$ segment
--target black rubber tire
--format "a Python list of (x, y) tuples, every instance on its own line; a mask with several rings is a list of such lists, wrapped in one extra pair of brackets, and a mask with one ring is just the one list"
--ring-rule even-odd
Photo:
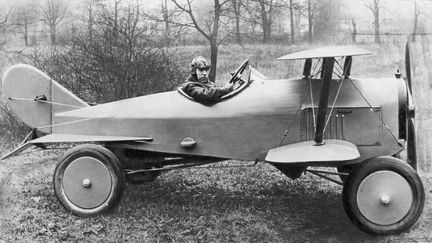
[[(113, 160), (116, 164), (120, 172), (119, 180), (120, 178), (119, 185), (119, 192), (117, 202), (119, 202), (124, 192), (124, 191), (126, 184), (126, 175), (123, 164), (114, 152), (105, 147), (97, 145), (91, 144), (86, 144), (92, 146), (101, 153), (102, 153), (110, 158), (112, 162)], [(110, 209), (115, 208), (118, 204), (119, 203), (115, 203)]]
[[(58, 162), (55, 168), (53, 179), (54, 190), (56, 196), (63, 207), (75, 215), (85, 217), (90, 217), (104, 213), (113, 208), (120, 200), (124, 190), (125, 184), (125, 175), (121, 164), (115, 155), (110, 151), (104, 147), (92, 144), (84, 144), (75, 147), (67, 151)], [(75, 191), (66, 192), (64, 186), (64, 177), (66, 169), (70, 168), (71, 164), (77, 162), (79, 167), (79, 159), (85, 158), (89, 158), (96, 162), (99, 166), (103, 166), (108, 174), (109, 180), (111, 182), (105, 199), (96, 205), (91, 207), (87, 207), (74, 203), (70, 196), (75, 197)], [(81, 177), (86, 178), (86, 175), (80, 175), (72, 179), (78, 182), (83, 179)], [(96, 178), (90, 178), (91, 181), (96, 180)], [(93, 185), (88, 188), (94, 189)]]
[[(371, 234), (384, 235), (400, 233), (406, 230), (416, 223), (420, 216), (423, 210), (425, 199), (425, 194), (423, 185), (421, 179), (413, 168), (399, 159), (388, 156), (383, 156), (370, 159), (358, 165), (349, 176), (343, 188), (343, 201), (345, 210), (347, 214), (356, 227), (363, 231)], [(397, 222), (385, 225), (377, 224), (373, 222), (361, 213), (357, 200), (357, 196), (359, 188), (364, 179), (376, 172), (383, 172), (394, 172), (402, 177), (406, 181), (410, 188), (412, 193), (412, 202), (406, 214)], [(384, 213), (391, 214), (390, 208)]]

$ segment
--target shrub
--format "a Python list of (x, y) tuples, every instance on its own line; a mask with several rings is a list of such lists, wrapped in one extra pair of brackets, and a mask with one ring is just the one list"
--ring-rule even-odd
[(75, 32), (68, 38), (63, 37), (63, 46), (56, 46), (49, 50), (35, 53), (34, 60), (36, 66), (46, 72), (57, 81), (84, 100), (98, 103), (112, 101), (157, 92), (171, 90), (184, 80), (184, 73), (188, 72), (182, 68), (175, 50), (167, 47), (165, 42), (153, 37), (148, 28), (137, 21), (138, 16), (131, 11), (120, 12), (118, 19), (109, 18), (109, 14), (101, 13), (91, 36), (84, 31)]

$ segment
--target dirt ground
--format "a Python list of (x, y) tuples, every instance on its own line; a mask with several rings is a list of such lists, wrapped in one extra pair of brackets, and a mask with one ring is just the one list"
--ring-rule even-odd
[[(432, 204), (430, 199), (432, 191), (432, 174), (421, 173), (427, 196), (424, 212), (418, 223), (407, 232), (398, 235), (386, 236), (371, 236), (356, 229), (344, 213), (341, 197), (342, 187), (309, 174), (293, 181), (286, 177), (268, 164), (259, 164), (255, 167), (220, 169), (191, 169), (169, 172), (162, 175), (153, 182), (139, 185), (128, 184), (119, 206), (110, 213), (92, 218), (82, 218), (74, 216), (67, 212), (56, 199), (52, 186), (52, 174), (57, 160), (62, 151), (46, 152), (39, 151), (8, 159), (0, 162), (0, 242), (46, 242), (69, 241), (117, 242), (122, 241), (169, 242), (365, 242), (432, 242)], [(234, 161), (226, 161), (218, 165), (228, 165)]]

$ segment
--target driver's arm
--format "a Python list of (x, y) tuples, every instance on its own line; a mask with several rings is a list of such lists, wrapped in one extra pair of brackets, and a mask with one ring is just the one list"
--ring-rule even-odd
[(188, 83), (182, 88), (185, 92), (196, 100), (200, 102), (216, 102), (220, 101), (220, 98), (225, 95), (232, 91), (233, 87), (232, 83), (227, 85), (227, 84), (222, 87), (214, 87), (204, 86), (200, 84), (196, 83)]

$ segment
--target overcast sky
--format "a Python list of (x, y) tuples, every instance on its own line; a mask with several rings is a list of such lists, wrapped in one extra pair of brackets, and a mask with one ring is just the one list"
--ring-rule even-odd
[[(417, 1), (418, 7), (420, 13), (419, 20), (421, 25), (426, 26), (427, 30), (431, 31), (432, 27), (426, 23), (432, 16), (432, 0), (381, 0), (386, 9), (381, 15), (384, 20), (382, 27), (392, 31), (397, 31), (396, 28), (400, 25), (402, 29), (407, 29), (412, 22), (414, 13), (414, 1)], [(345, 15), (345, 18), (353, 18), (358, 22), (360, 30), (366, 26), (370, 26), (373, 22), (373, 16), (370, 10), (365, 7), (365, 2), (372, 2), (372, 0), (339, 0), (343, 5), (343, 11)], [(155, 8), (159, 8), (162, 0), (147, 0), (139, 2), (143, 4), (144, 12)], [(73, 11), (80, 11), (79, 5), (85, 0), (66, 0), (69, 4), (69, 9)], [(0, 11), (6, 11), (8, 5), (11, 5), (19, 1), (17, 0), (0, 0)], [(194, 5), (203, 6), (213, 2), (213, 0), (194, 0)], [(136, 0), (123, 0), (124, 3), (131, 2), (136, 4)], [(45, 0), (33, 0), (33, 2), (43, 3)], [(174, 6), (170, 0), (167, 1), (169, 5)], [(394, 28), (389, 26), (393, 25), (397, 26)], [(391, 22), (398, 22), (396, 25)], [(314, 0), (318, 2), (323, 0)], [(109, 1), (114, 2), (114, 0), (107, 0)], [(26, 2), (30, 0), (22, 0)]]

